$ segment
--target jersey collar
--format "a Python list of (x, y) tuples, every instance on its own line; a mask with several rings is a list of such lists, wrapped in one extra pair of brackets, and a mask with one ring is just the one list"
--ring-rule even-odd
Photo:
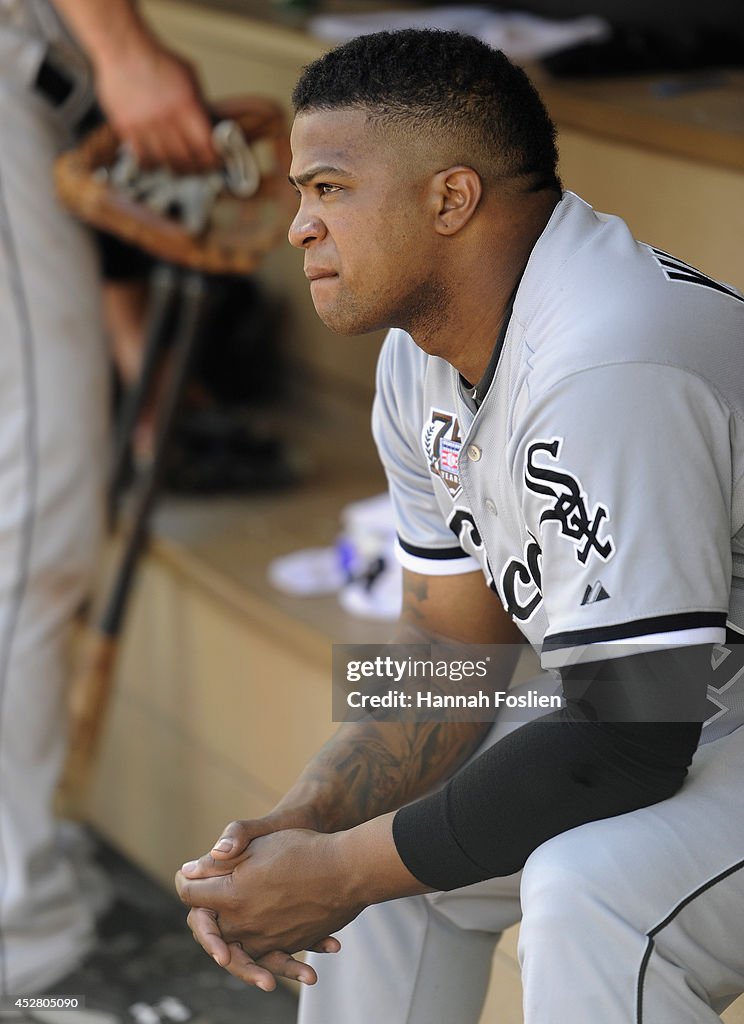
[(465, 392), (470, 397), (477, 408), (479, 408), (489, 389), (494, 377), (512, 315), (515, 298), (521, 280), (521, 276), (508, 301), (496, 341), (484, 373), (477, 384), (473, 385), (460, 374), (458, 374), (461, 385)]

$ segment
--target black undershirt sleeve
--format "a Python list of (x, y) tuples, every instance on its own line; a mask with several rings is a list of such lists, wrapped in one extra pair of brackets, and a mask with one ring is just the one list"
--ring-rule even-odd
[(530, 854), (545, 841), (576, 826), (648, 806), (672, 796), (682, 784), (700, 738), (710, 667), (710, 644), (598, 662), (561, 672), (566, 707), (515, 730), (467, 765), (440, 790), (397, 811), (392, 833), (401, 859), (414, 876), (434, 889), (447, 890), (519, 871)]

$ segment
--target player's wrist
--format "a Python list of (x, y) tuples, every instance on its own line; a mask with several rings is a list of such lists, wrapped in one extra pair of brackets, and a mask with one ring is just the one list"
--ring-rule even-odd
[(336, 876), (345, 903), (350, 906), (366, 906), (399, 898), (426, 893), (433, 890), (412, 875), (400, 858), (392, 834), (392, 822), (396, 812), (390, 812), (331, 837)]
[(297, 784), (274, 808), (269, 815), (272, 820), (282, 823), (281, 828), (304, 828), (323, 833), (333, 832), (342, 827), (338, 820), (340, 800), (334, 800), (334, 795), (326, 785), (314, 784)]

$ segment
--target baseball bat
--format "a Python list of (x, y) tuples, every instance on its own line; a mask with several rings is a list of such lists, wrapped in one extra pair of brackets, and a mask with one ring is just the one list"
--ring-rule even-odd
[[(130, 525), (112, 584), (97, 626), (87, 629), (81, 643), (83, 653), (80, 671), (73, 680), (70, 692), (70, 718), (68, 752), (57, 793), (57, 811), (67, 817), (84, 819), (95, 760), (112, 691), (120, 636), (139, 560), (147, 542), (149, 522), (153, 506), (161, 485), (169, 442), (197, 350), (207, 290), (205, 273), (168, 266), (161, 280), (179, 307), (169, 376), (158, 406), (152, 459), (136, 488)], [(159, 302), (149, 330), (148, 345), (162, 348), (162, 333), (167, 321)]]

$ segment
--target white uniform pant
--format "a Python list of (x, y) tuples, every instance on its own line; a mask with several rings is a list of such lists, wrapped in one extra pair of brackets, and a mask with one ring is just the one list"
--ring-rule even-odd
[[(343, 951), (336, 955), (310, 956), (320, 981), (301, 993), (299, 1024), (478, 1024), (487, 987), (493, 952), (501, 931), (521, 919), (519, 954), (522, 971), (525, 1024), (705, 1024), (719, 1020), (719, 1014), (744, 988), (744, 727), (727, 737), (700, 747), (682, 791), (656, 806), (576, 828), (541, 845), (528, 860), (522, 873), (449, 892), (405, 899), (372, 907), (339, 933)], [(509, 727), (497, 724), (487, 742), (495, 742)], [(539, 681), (532, 680), (526, 688), (537, 689)]]
[(83, 904), (73, 870), (56, 847), (52, 799), (65, 748), (65, 653), (70, 621), (87, 590), (99, 542), (108, 386), (96, 257), (89, 235), (59, 208), (53, 194), (52, 162), (69, 139), (53, 108), (9, 74), (7, 62), (0, 83), (0, 994), (25, 994), (41, 990), (71, 970), (90, 947), (93, 932), (91, 911)]

